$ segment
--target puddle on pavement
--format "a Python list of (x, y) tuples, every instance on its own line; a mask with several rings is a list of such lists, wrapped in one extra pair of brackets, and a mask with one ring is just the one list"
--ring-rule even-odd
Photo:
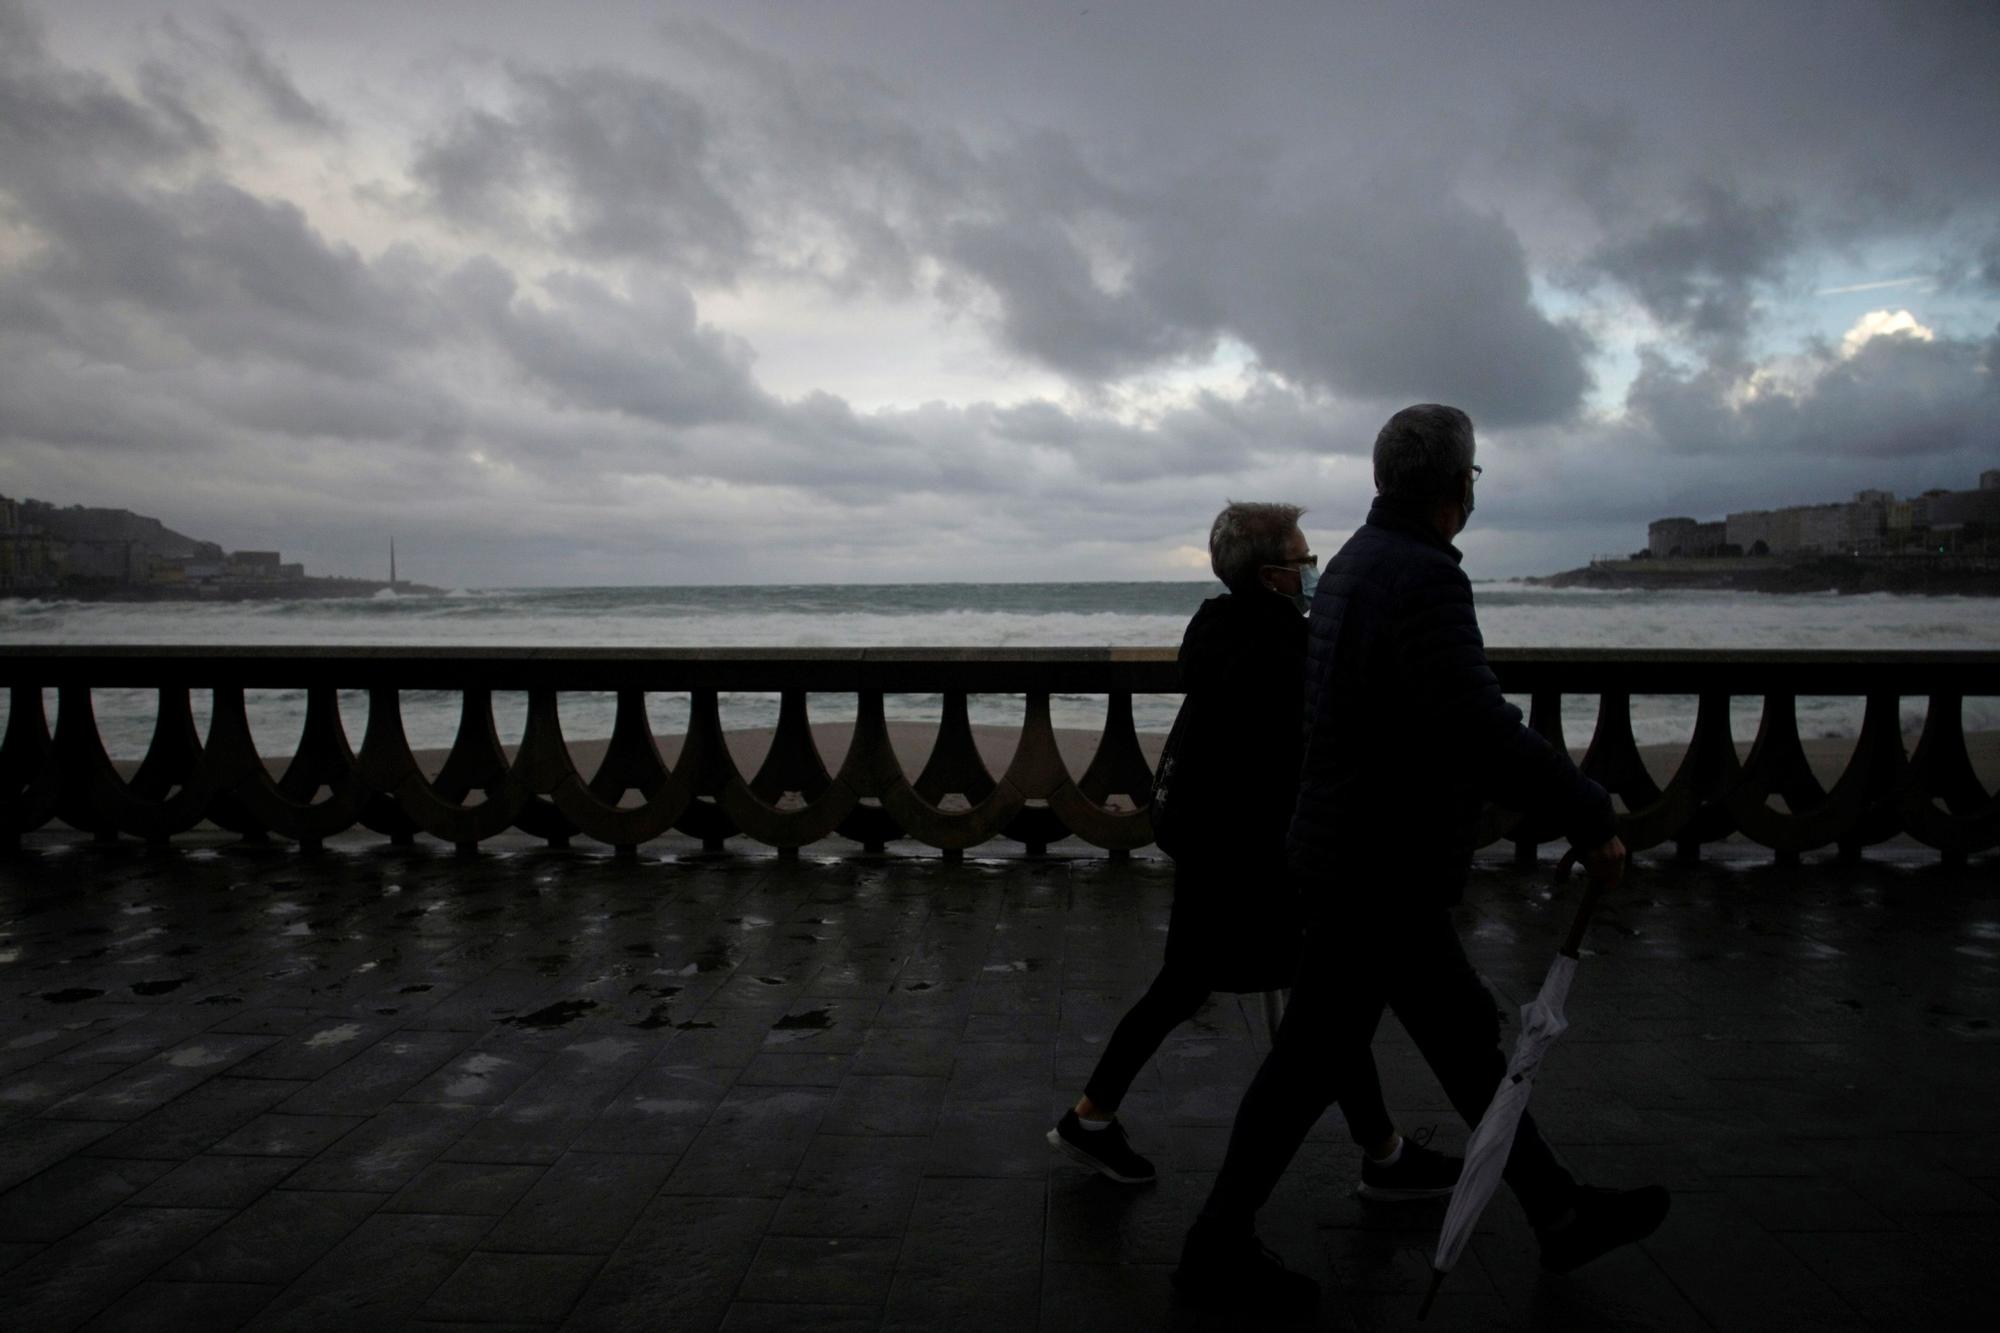
[(669, 1004), (661, 1003), (654, 1005), (646, 1017), (627, 1025), (640, 1030), (656, 1030), (672, 1026)]
[(232, 995), (210, 995), (202, 998), (198, 1003), (205, 1005), (244, 1004), (244, 997)]
[(583, 999), (557, 1001), (538, 1010), (501, 1020), (513, 1026), (542, 1030), (552, 1029), (564, 1026), (598, 1007), (598, 1001)]
[(174, 978), (150, 980), (133, 983), (130, 987), (133, 993), (142, 996), (154, 996), (170, 993), (190, 981), (191, 977)]
[(679, 971), (679, 975), (694, 975), (729, 969), (735, 965), (727, 941), (711, 938), (703, 950), (695, 955), (692, 961)]
[(99, 997), (105, 994), (104, 990), (88, 988), (67, 988), (43, 993), (38, 997), (50, 1003), (63, 1004), (75, 1003)]
[(807, 1038), (818, 1032), (831, 1029), (834, 1025), (830, 1006), (782, 1016), (774, 1023), (765, 1044), (782, 1044)]
[(205, 1068), (228, 1062), (232, 1057), (228, 1051), (200, 1046), (194, 1046), (186, 1049), (173, 1052), (165, 1057), (167, 1064), (175, 1068), (190, 1069)]

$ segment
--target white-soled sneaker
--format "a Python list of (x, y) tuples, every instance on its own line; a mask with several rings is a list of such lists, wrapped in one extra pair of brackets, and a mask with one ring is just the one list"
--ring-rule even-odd
[(1098, 1172), (1109, 1179), (1124, 1184), (1149, 1184), (1156, 1180), (1156, 1171), (1152, 1164), (1132, 1150), (1121, 1124), (1115, 1118), (1104, 1129), (1085, 1129), (1075, 1111), (1071, 1108), (1046, 1136), (1049, 1143), (1078, 1163)]

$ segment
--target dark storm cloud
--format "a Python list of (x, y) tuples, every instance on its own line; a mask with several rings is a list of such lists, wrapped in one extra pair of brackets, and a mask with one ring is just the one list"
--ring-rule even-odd
[[(1449, 179), (1368, 179), (1302, 191), (1279, 161), (1230, 151), (1133, 180), (1094, 160), (1071, 134), (1029, 130), (977, 147), (947, 130), (921, 127), (918, 112), (835, 71), (779, 66), (706, 27), (679, 27), (671, 35), (715, 59), (709, 78), (738, 77), (700, 99), (667, 79), (591, 70), (554, 77), (512, 67), (506, 105), (472, 110), (425, 144), (411, 167), (433, 203), (455, 221), (713, 280), (801, 269), (838, 283), (903, 288), (925, 260), (937, 266), (936, 289), (949, 300), (990, 298), (992, 331), (1003, 345), (1088, 387), (1158, 366), (1206, 359), (1225, 336), (1243, 341), (1271, 368), (1306, 384), (1386, 401), (1427, 393), (1455, 397), (1499, 423), (1559, 419), (1575, 410), (1589, 384), (1587, 336), (1536, 307), (1521, 243), (1498, 216), (1476, 212), (1454, 197)], [(553, 195), (567, 202), (552, 218), (531, 215), (526, 201)]]
[(685, 287), (666, 279), (636, 278), (629, 295), (615, 292), (590, 277), (561, 272), (543, 279), (540, 297), (521, 293), (513, 276), (489, 259), (469, 263), (448, 284), (464, 329), (492, 338), (519, 367), (562, 404), (624, 413), (665, 425), (688, 425), (753, 416), (765, 410), (765, 398), (750, 376), (751, 351), (745, 343), (699, 322), (693, 299)]
[(1609, 242), (1595, 257), (1595, 267), (1630, 290), (1656, 320), (1701, 345), (1737, 348), (1753, 327), (1758, 291), (1781, 278), (1798, 242), (1792, 208), (1781, 202), (1753, 203), (1717, 181), (1698, 183), (1680, 211)]
[(0, 1), (0, 180), (11, 192), (30, 180), (67, 171), (90, 173), (159, 165), (210, 145), (209, 130), (163, 94), (141, 102), (122, 93), (105, 77), (64, 67), (51, 60), (42, 23), (22, 5)]
[(1922, 339), (1906, 334), (1877, 335), (1846, 357), (1830, 349), (1818, 349), (1799, 384), (1765, 386), (1746, 396), (1739, 376), (1713, 365), (1682, 371), (1657, 354), (1648, 355), (1627, 399), (1633, 415), (1651, 426), (1661, 443), (1677, 452), (1740, 457), (1749, 452), (1776, 455), (1873, 458), (1888, 477), (1888, 464), (1918, 456), (1961, 454), (1968, 479), (1994, 450), (1993, 422), (2000, 417), (2000, 330), (1983, 340)]
[(31, 243), (0, 275), (0, 313), (24, 319), (23, 331), (58, 332), (97, 359), (127, 364), (161, 362), (180, 352), (240, 360), (287, 360), (355, 378), (391, 374), (395, 358), (429, 336), (398, 275), (396, 257), (372, 263), (318, 235), (295, 204), (258, 198), (214, 173), (208, 151), (211, 129), (155, 97), (132, 98), (101, 79), (56, 65), (21, 12), (0, 11), (7, 41), (0, 73), (0, 209)]
[(1229, 299), (1248, 341), (1271, 367), (1297, 379), (1376, 401), (1448, 400), (1496, 427), (1560, 419), (1575, 411), (1591, 380), (1585, 361), (1591, 341), (1581, 329), (1553, 321), (1536, 308), (1523, 251), (1514, 233), (1496, 217), (1479, 215), (1450, 199), (1447, 192), (1418, 189), (1335, 203), (1289, 219), (1246, 220), (1245, 289)]
[[(640, 256), (691, 276), (726, 279), (742, 266), (748, 245), (747, 224), (711, 179), (727, 170), (715, 157), (708, 115), (697, 101), (664, 82), (611, 67), (550, 73), (518, 68), (509, 71), (514, 103), (503, 111), (471, 111), (422, 145), (411, 167), (435, 205), (460, 223), (524, 230), (560, 247), (594, 259)], [(560, 202), (552, 216), (540, 215), (535, 187), (545, 187)]]
[(324, 135), (339, 134), (341, 127), (337, 116), (302, 93), (286, 67), (270, 53), (259, 34), (240, 18), (226, 14), (219, 19), (221, 39), (213, 42), (169, 21), (168, 30), (196, 50), (223, 65), (256, 98), (263, 113), (296, 129)]

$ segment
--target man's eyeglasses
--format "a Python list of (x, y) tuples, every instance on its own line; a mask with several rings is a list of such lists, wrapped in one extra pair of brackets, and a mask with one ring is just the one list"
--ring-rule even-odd
[(1476, 482), (1483, 473), (1483, 468), (1479, 465), (1473, 463), (1468, 470)]

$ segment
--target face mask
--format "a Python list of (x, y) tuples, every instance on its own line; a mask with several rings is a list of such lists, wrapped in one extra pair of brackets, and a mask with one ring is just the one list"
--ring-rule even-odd
[(1308, 613), (1319, 579), (1319, 570), (1314, 566), (1299, 567), (1300, 591), (1293, 599), (1301, 614)]

